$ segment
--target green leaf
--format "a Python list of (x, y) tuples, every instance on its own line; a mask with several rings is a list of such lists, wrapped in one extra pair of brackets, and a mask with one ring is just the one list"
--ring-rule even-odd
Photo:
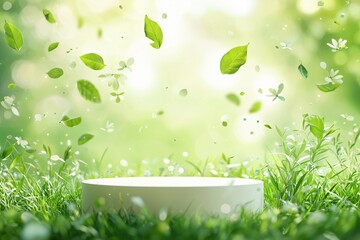
[(50, 52), (57, 48), (59, 46), (59, 42), (55, 42), (51, 43), (48, 47), (48, 52)]
[(79, 80), (77, 83), (77, 87), (79, 92), (83, 98), (87, 100), (95, 103), (99, 103), (101, 102), (101, 98), (99, 93), (96, 87), (90, 82), (86, 80)]
[(78, 30), (79, 29), (81, 29), (83, 27), (84, 23), (84, 21), (82, 17), (79, 17), (77, 23)]
[(240, 98), (236, 95), (238, 94), (230, 93), (226, 95), (226, 99), (228, 100), (237, 106), (241, 105), (240, 104)]
[(63, 156), (64, 161), (66, 161), (72, 157), (73, 155), (72, 150), (72, 146), (70, 146), (72, 145), (68, 146), (64, 152), (64, 158)]
[(83, 134), (78, 140), (78, 145), (82, 145), (91, 140), (94, 136), (95, 135), (89, 134)]
[(269, 129), (272, 129), (272, 127), (268, 124), (264, 124), (264, 128), (265, 127)]
[(14, 144), (10, 144), (12, 145), (7, 146), (4, 150), (1, 155), (1, 158), (4, 159), (8, 157), (13, 153), (14, 149)]
[(277, 95), (277, 91), (275, 89), (271, 88), (268, 89), (268, 90), (272, 95), (276, 96)]
[(248, 43), (247, 45), (235, 47), (230, 50), (225, 54), (223, 56), (220, 62), (220, 67), (221, 73), (226, 74), (233, 74), (237, 72), (241, 66), (245, 64), (247, 59), (247, 53)]
[(330, 82), (323, 84), (319, 84), (317, 85), (318, 89), (324, 92), (330, 92), (336, 90), (340, 85), (341, 84), (337, 84), (332, 82)]
[(47, 9), (43, 9), (43, 14), (46, 20), (50, 23), (56, 23), (55, 17), (53, 16), (52, 12)]
[(262, 103), (259, 101), (258, 101), (254, 103), (249, 110), (249, 113), (253, 113), (257, 112), (261, 109)]
[(278, 95), (282, 92), (284, 88), (284, 84), (282, 83), (280, 83), (278, 87), (277, 94)]
[(179, 95), (183, 96), (183, 97), (187, 96), (188, 92), (187, 89), (182, 89), (179, 91)]
[(102, 38), (103, 32), (103, 31), (100, 27), (97, 32), (97, 34), (98, 38)]
[(277, 96), (278, 99), (282, 101), (285, 101), (285, 97), (281, 96)]
[(15, 158), (13, 160), (10, 166), (9, 165), (9, 170), (13, 169), (16, 165), (17, 163), (22, 157), (24, 153), (22, 152), (18, 154), (17, 154)]
[(306, 68), (301, 64), (298, 66), (298, 69), (301, 75), (305, 78), (309, 77), (308, 76), (308, 72)]
[(17, 88), (15, 87), (18, 86), (14, 83), (10, 83), (9, 85), (8, 83), (8, 88), (11, 89)]
[(322, 138), (324, 134), (324, 118), (322, 118), (316, 115), (310, 115), (305, 118), (305, 121), (310, 128), (310, 132), (320, 141)]
[(127, 66), (129, 66), (133, 65), (135, 61), (133, 57), (132, 57), (128, 59), (126, 63)]
[(99, 55), (95, 53), (87, 53), (89, 54), (85, 54), (81, 56), (80, 57), (80, 58), (85, 65), (90, 68), (94, 70), (99, 70), (103, 69), (106, 65), (104, 63), (103, 58)]
[(64, 73), (63, 69), (59, 68), (55, 68), (51, 69), (51, 70), (47, 72), (47, 75), (51, 78), (56, 79), (61, 77)]
[(163, 39), (163, 35), (161, 27), (160, 28), (159, 24), (152, 20), (146, 15), (145, 16), (144, 25), (144, 29), (145, 35), (146, 37), (153, 41), (154, 42), (150, 44), (153, 48), (158, 49), (161, 47)]
[(222, 125), (223, 127), (227, 127), (228, 124), (227, 121), (222, 121)]
[(65, 115), (61, 120), (60, 122), (64, 125), (68, 127), (72, 127), (76, 126), (80, 124), (82, 120), (81, 117), (73, 118), (72, 119)]
[(8, 46), (13, 49), (19, 51), (20, 51), (23, 45), (23, 40), (22, 33), (13, 25), (12, 24), (5, 21), (4, 27), (5, 35), (5, 40)]

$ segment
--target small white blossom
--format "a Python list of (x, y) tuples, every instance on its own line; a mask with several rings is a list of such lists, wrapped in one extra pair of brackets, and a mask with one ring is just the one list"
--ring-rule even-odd
[(54, 161), (58, 161), (65, 162), (64, 160), (57, 155), (52, 155), (50, 158), (50, 160)]
[(107, 121), (106, 124), (107, 125), (103, 128), (99, 128), (102, 130), (106, 132), (110, 132), (108, 133), (113, 132), (114, 132), (114, 123)]
[(292, 47), (291, 49), (290, 44), (284, 42), (280, 42), (280, 47), (281, 49), (285, 49), (292, 50)]
[(15, 116), (19, 116), (20, 115), (19, 112), (14, 103), (15, 98), (14, 97), (6, 96), (5, 96), (3, 101), (1, 101), (1, 105), (7, 110), (10, 110)]
[(24, 140), (20, 137), (15, 137), (17, 144), (22, 147), (25, 148), (28, 146), (28, 141)]
[(224, 121), (228, 121), (229, 120), (229, 116), (225, 114), (221, 116), (221, 121), (223, 122)]
[(322, 69), (326, 69), (327, 67), (327, 66), (326, 62), (320, 62), (320, 66)]
[(34, 119), (35, 117), (35, 121), (41, 121), (43, 118), (41, 114), (35, 114)]
[(331, 69), (330, 72), (329, 72), (327, 77), (325, 77), (325, 81), (328, 82), (339, 84), (342, 84), (343, 82), (342, 78), (344, 77), (342, 75), (338, 75), (339, 71), (340, 70), (337, 70)]
[(331, 40), (331, 43), (327, 43), (327, 44), (331, 49), (332, 47), (331, 51), (334, 52), (340, 51), (344, 49), (347, 49), (346, 42), (347, 44), (347, 40), (344, 40), (341, 38), (337, 41), (334, 39)]

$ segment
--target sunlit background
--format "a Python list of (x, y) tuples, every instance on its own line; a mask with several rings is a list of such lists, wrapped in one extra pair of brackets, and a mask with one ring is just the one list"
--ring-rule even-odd
[[(21, 116), (17, 116), (4, 108), (0, 108), (0, 134), (2, 146), (12, 138), (20, 137), (33, 147), (41, 150), (43, 144), (50, 146), (53, 152), (61, 155), (68, 145), (72, 145), (77, 157), (87, 163), (100, 159), (106, 149), (103, 167), (110, 168), (148, 164), (150, 169), (157, 164), (172, 161), (182, 163), (189, 161), (199, 164), (209, 159), (217, 159), (224, 153), (238, 161), (262, 162), (267, 152), (275, 147), (277, 139), (274, 127), (300, 128), (303, 113), (318, 114), (324, 116), (327, 122), (335, 122), (351, 130), (360, 117), (360, 1), (326, 0), (271, 1), (261, 0), (194, 1), (157, 0), (146, 1), (114, 0), (64, 0), (60, 1), (38, 0), (2, 0), (0, 14), (1, 26), (5, 20), (20, 28), (24, 37), (24, 47), (19, 53), (7, 47), (2, 35), (0, 42), (0, 97), (2, 102), (6, 96), (12, 97)], [(219, 68), (221, 57), (232, 47), (249, 44), (248, 60), (235, 75), (222, 75)], [(114, 91), (108, 85), (108, 79), (99, 78), (99, 74), (116, 73), (119, 66), (119, 61), (125, 61), (133, 57), (135, 61), (131, 68), (120, 71), (128, 78), (121, 83), (120, 90), (125, 92), (121, 103), (116, 103), (110, 93)], [(160, 49), (153, 49), (144, 33), (144, 19), (145, 13), (162, 27), (164, 39)], [(343, 85), (334, 91), (327, 93), (321, 92), (316, 85), (324, 82), (327, 72), (320, 67), (320, 62), (326, 62), (329, 70), (333, 68), (343, 75)], [(88, 79), (99, 89), (102, 101), (99, 105), (82, 99), (76, 88), (76, 82), (81, 79)], [(82, 63), (79, 56), (90, 52), (97, 53), (104, 58), (106, 68), (100, 71), (91, 70)], [(59, 123), (64, 114), (73, 117), (82, 117), (82, 124), (71, 129)], [(284, 101), (267, 96), (269, 87), (276, 89), (280, 83), (284, 84)], [(341, 38), (347, 40), (346, 48), (335, 52), (326, 44)], [(60, 79), (51, 79), (45, 74), (54, 67), (63, 68), (65, 73)], [(77, 146), (77, 140), (83, 133), (91, 133), (96, 137), (82, 146)], [(56, 18), (56, 24), (47, 23), (41, 11), (45, 8), (51, 10)], [(230, 93), (234, 93), (241, 99), (241, 105), (237, 106), (225, 97)], [(261, 101), (263, 107), (257, 112), (249, 114), (249, 110), (256, 101)], [(298, 70), (299, 63), (308, 69), (309, 77), (305, 79)], [(50, 53), (46, 50), (51, 42), (60, 42), (59, 47)], [(7, 86), (13, 82), (18, 86), (13, 89)], [(187, 95), (178, 93), (183, 89), (187, 89)]]

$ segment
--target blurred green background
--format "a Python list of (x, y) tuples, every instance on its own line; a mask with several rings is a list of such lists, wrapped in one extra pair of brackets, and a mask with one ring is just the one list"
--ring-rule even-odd
[[(264, 155), (276, 146), (276, 134), (273, 127), (300, 127), (303, 113), (318, 114), (324, 116), (328, 122), (336, 122), (350, 131), (360, 117), (359, 105), (360, 101), (360, 1), (325, 0), (271, 1), (259, 0), (197, 1), (153, 0), (149, 1), (87, 0), (64, 0), (60, 1), (40, 0), (1, 0), (0, 19), (2, 25), (7, 21), (18, 27), (24, 35), (24, 47), (19, 53), (6, 46), (3, 29), (0, 44), (0, 98), (13, 95), (15, 105), (21, 115), (16, 117), (1, 106), (0, 112), (0, 138), (3, 144), (11, 138), (20, 137), (28, 141), (31, 146), (38, 149), (44, 144), (60, 155), (70, 143), (79, 158), (88, 163), (98, 158), (108, 149), (103, 166), (109, 168), (126, 166), (125, 159), (129, 166), (148, 165), (152, 167), (169, 160), (181, 163), (187, 160), (198, 164), (209, 159), (219, 158), (222, 153), (235, 157), (236, 161), (257, 162), (264, 161)], [(232, 48), (249, 43), (247, 63), (234, 75), (222, 75), (218, 66), (222, 55)], [(128, 78), (119, 88), (126, 93), (120, 104), (116, 103), (109, 93), (113, 91), (99, 75), (116, 72), (119, 62), (132, 57), (136, 60), (131, 69), (122, 71)], [(329, 68), (339, 69), (345, 83), (334, 92), (323, 93), (315, 85), (323, 83), (327, 72), (320, 68), (320, 62), (326, 62)], [(159, 50), (152, 48), (144, 34), (144, 18), (145, 14), (160, 24), (164, 35), (163, 44)], [(75, 88), (78, 79), (88, 79), (99, 89), (102, 99), (99, 105), (84, 100)], [(102, 71), (91, 70), (82, 63), (78, 56), (93, 51), (103, 56), (106, 66)], [(276, 88), (281, 82), (285, 85), (282, 95), (286, 98), (284, 102), (267, 97), (268, 88)], [(64, 114), (73, 117), (81, 116), (83, 120), (79, 126), (69, 128), (59, 123)], [(333, 53), (327, 43), (340, 38), (346, 39), (348, 48)], [(45, 74), (54, 67), (61, 67), (66, 72), (60, 79), (51, 79)], [(84, 145), (77, 147), (77, 139), (84, 133), (91, 133), (96, 137)], [(57, 21), (54, 25), (47, 22), (41, 12), (45, 8), (52, 11)], [(240, 96), (241, 104), (236, 106), (225, 98), (230, 92)], [(249, 113), (252, 103), (262, 101), (262, 108), (257, 113)], [(310, 73), (308, 78), (302, 77), (297, 68), (302, 63)], [(47, 48), (51, 42), (61, 42), (56, 50), (48, 53)], [(187, 89), (188, 93), (185, 97), (178, 93), (182, 89)], [(14, 89), (9, 89), (8, 84), (13, 82), (18, 86)], [(225, 128), (221, 123), (224, 119), (229, 123)], [(266, 128), (263, 124), (269, 124), (273, 129)]]

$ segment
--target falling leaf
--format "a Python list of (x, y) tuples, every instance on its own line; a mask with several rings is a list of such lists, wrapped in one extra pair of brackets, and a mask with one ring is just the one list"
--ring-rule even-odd
[(249, 110), (249, 113), (253, 113), (257, 112), (261, 109), (262, 103), (259, 101), (258, 101), (254, 103)]
[(102, 38), (103, 32), (103, 31), (100, 27), (97, 32), (97, 34), (98, 38)]
[(334, 82), (330, 82), (323, 84), (319, 84), (317, 85), (318, 89), (322, 91), (323, 92), (330, 92), (335, 90), (342, 84), (332, 83)]
[(298, 69), (301, 75), (305, 78), (309, 77), (308, 76), (308, 72), (306, 68), (301, 64), (298, 66)]
[(82, 17), (79, 17), (77, 23), (78, 30), (79, 29), (81, 29), (83, 27), (84, 23), (84, 21)]
[(5, 40), (8, 46), (13, 49), (19, 51), (20, 51), (23, 45), (23, 40), (22, 33), (13, 25), (12, 24), (5, 21), (4, 27), (5, 35)]
[(231, 102), (237, 106), (241, 105), (240, 104), (240, 98), (236, 95), (238, 94), (230, 93), (226, 95), (226, 99), (227, 99)]
[(20, 116), (20, 114), (18, 110), (15, 106), (11, 106), (11, 112), (16, 116)]
[(48, 52), (50, 52), (57, 48), (59, 46), (59, 42), (55, 42), (51, 43), (48, 47)]
[(50, 23), (56, 23), (56, 21), (52, 13), (52, 12), (47, 9), (43, 9), (43, 14), (46, 20)]
[(15, 87), (18, 86), (14, 83), (10, 83), (9, 85), (8, 83), (8, 88), (11, 89), (17, 88)]
[(79, 92), (83, 98), (87, 100), (95, 103), (99, 103), (101, 102), (101, 98), (99, 93), (96, 87), (90, 82), (86, 80), (79, 80), (77, 83), (77, 87)]
[(64, 73), (63, 69), (59, 68), (54, 68), (50, 70), (47, 73), (47, 75), (51, 78), (56, 79), (61, 77)]
[(104, 63), (103, 58), (99, 55), (95, 53), (87, 53), (89, 54), (85, 54), (81, 56), (80, 57), (80, 58), (85, 65), (90, 68), (94, 70), (99, 70), (103, 69), (106, 65)]
[(158, 24), (154, 21), (150, 19), (146, 14), (144, 23), (145, 22), (144, 26), (145, 36), (154, 42), (150, 44), (150, 45), (155, 48), (158, 49), (161, 47), (163, 39), (163, 35), (162, 30)]
[(183, 96), (183, 97), (187, 96), (188, 92), (187, 89), (182, 89), (179, 91), (179, 95)]
[(90, 134), (86, 133), (88, 134), (83, 134), (78, 140), (78, 145), (82, 145), (86, 143), (91, 140), (94, 136), (95, 135)]
[(248, 43), (247, 45), (235, 47), (230, 50), (225, 54), (223, 56), (220, 62), (220, 69), (223, 74), (233, 74), (237, 72), (241, 66), (245, 64), (247, 59), (247, 53)]
[(65, 115), (61, 120), (60, 123), (61, 123), (66, 126), (68, 127), (72, 127), (76, 126), (80, 124), (82, 120), (81, 117), (73, 118), (69, 118), (69, 117)]
[(272, 127), (268, 124), (264, 124), (264, 128), (265, 127), (269, 129), (272, 129)]

